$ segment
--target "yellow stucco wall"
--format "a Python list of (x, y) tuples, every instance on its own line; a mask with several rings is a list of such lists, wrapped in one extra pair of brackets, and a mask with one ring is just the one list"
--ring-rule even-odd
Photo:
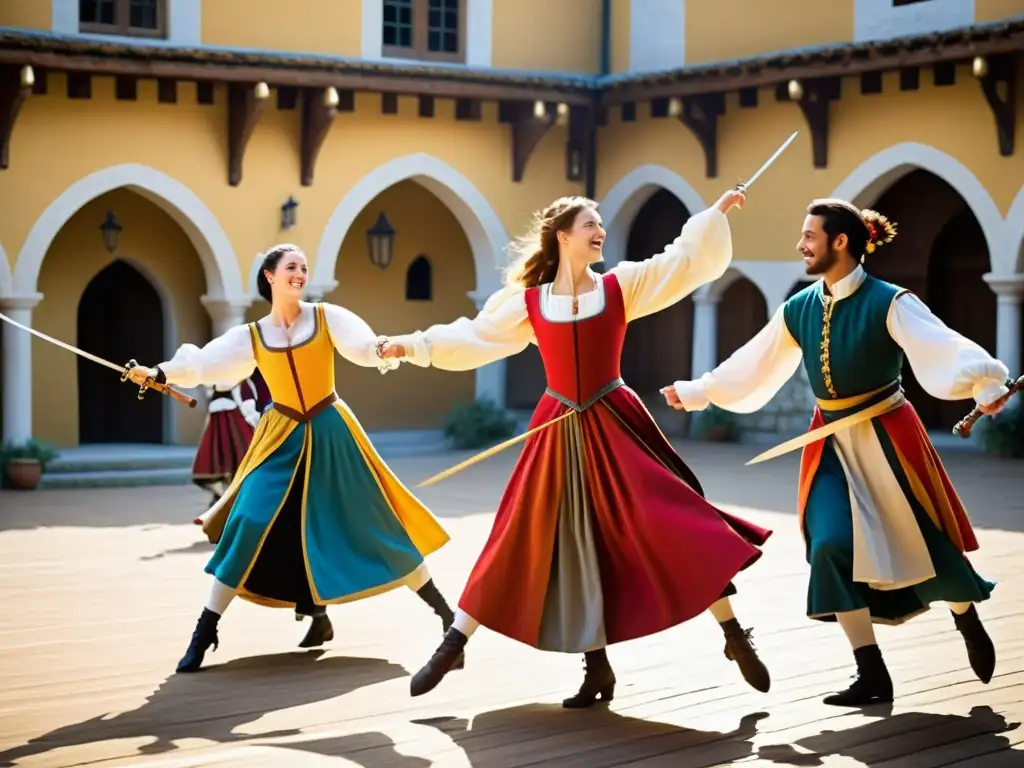
[(361, 51), (362, 0), (292, 0), (284, 6), (277, 0), (217, 0), (203, 4), (202, 38), (205, 45), (225, 46), (359, 57)]
[[(45, 297), (34, 312), (33, 325), (43, 332), (75, 344), (78, 336), (77, 317), (79, 302), (90, 280), (114, 259), (105, 249), (98, 228), (108, 209), (114, 210), (123, 228), (116, 255), (134, 264), (169, 297), (179, 336), (182, 340), (205, 339), (209, 334), (209, 318), (198, 298), (206, 291), (202, 266), (188, 238), (174, 220), (153, 203), (123, 188), (94, 199), (75, 214), (54, 239), (40, 271), (39, 290)], [(51, 344), (33, 343), (33, 429), (36, 436), (63, 447), (78, 444), (77, 358)], [(188, 445), (198, 442), (205, 414), (199, 409), (181, 408), (175, 409), (180, 441)], [(123, 387), (115, 373), (110, 373), (110, 387)], [(126, 316), (123, 321), (130, 323), (133, 318)]]
[[(853, 39), (853, 0), (829, 0), (827, 12), (819, 0), (772, 0), (771, 4), (760, 0), (686, 0), (686, 61), (688, 65), (759, 55), (795, 47), (847, 42)], [(747, 22), (735, 23), (741, 19)]]
[(49, 31), (52, 27), (52, 4), (47, 0), (6, 0), (0, 3), (0, 26), (14, 27)]
[[(918, 142), (941, 150), (964, 164), (982, 182), (1004, 217), (1024, 179), (1024, 156), (1019, 152), (1009, 159), (999, 156), (994, 127), (980, 89), (966, 67), (961, 70), (955, 87), (934, 88), (929, 72), (923, 72), (919, 92), (899, 92), (898, 74), (885, 77), (884, 94), (861, 96), (857, 77), (843, 82), (843, 99), (831, 107), (828, 169), (813, 169), (810, 132), (796, 104), (775, 102), (773, 89), (761, 89), (757, 109), (740, 109), (735, 95), (730, 96), (719, 132), (719, 179), (705, 179), (703, 154), (692, 134), (675, 119), (650, 119), (648, 110), (640, 106), (636, 123), (622, 123), (614, 109), (610, 123), (600, 134), (601, 157), (598, 183), (601, 196), (633, 168), (648, 163), (663, 165), (685, 178), (710, 205), (723, 190), (748, 177), (794, 129), (802, 132), (793, 145), (751, 191), (746, 209), (733, 219), (735, 258), (745, 260), (773, 260), (790, 258), (794, 252), (796, 227), (810, 198), (830, 195), (851, 172), (876, 153), (901, 142)], [(1018, 142), (1024, 140), (1024, 130), (1018, 121)]]
[(980, 23), (994, 21), (1024, 14), (1024, 2), (1020, 0), (975, 0), (975, 20)]
[(494, 67), (517, 69), (555, 71), (593, 74), (599, 70), (601, 39), (601, 16), (599, 0), (517, 0), (513, 2), (495, 0), (493, 7), (493, 22), (492, 63)]
[(610, 38), (611, 36), (611, 73), (616, 74), (627, 72), (629, 68), (630, 46), (630, 12), (631, 4), (630, 0), (612, 0)]
[[(437, 197), (415, 182), (405, 181), (385, 191), (362, 211), (342, 246), (335, 275), (340, 286), (325, 300), (347, 307), (367, 321), (377, 333), (392, 334), (405, 333), (475, 313), (475, 304), (466, 296), (474, 287), (474, 264), (469, 242), (454, 216)], [(367, 429), (402, 429), (441, 428), (444, 416), (460, 401), (474, 400), (475, 380), (474, 372), (450, 372), (406, 366), (383, 377), (376, 369), (361, 368), (339, 359), (337, 366), (338, 390)], [(365, 233), (373, 224), (382, 211), (397, 231), (393, 262), (383, 271), (369, 261)], [(433, 301), (405, 301), (407, 267), (421, 254), (430, 260), (433, 274)]]

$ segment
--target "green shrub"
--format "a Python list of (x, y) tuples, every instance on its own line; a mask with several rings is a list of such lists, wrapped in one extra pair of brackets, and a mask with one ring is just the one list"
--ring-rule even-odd
[(1015, 397), (996, 417), (983, 417), (977, 424), (976, 429), (980, 443), (986, 452), (995, 453), (1006, 458), (1024, 458), (1024, 411), (1019, 397)]
[(474, 449), (484, 447), (511, 436), (515, 433), (516, 421), (513, 415), (489, 399), (482, 399), (476, 402), (459, 403), (447, 416), (444, 423), (444, 434), (456, 449)]
[(743, 432), (737, 415), (712, 405), (704, 410), (694, 413), (694, 423), (690, 433), (698, 439), (716, 442), (737, 442)]

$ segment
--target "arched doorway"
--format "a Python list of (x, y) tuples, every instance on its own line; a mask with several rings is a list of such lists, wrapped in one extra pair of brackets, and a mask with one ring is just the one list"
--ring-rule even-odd
[[(867, 259), (866, 268), (874, 275), (912, 291), (947, 325), (994, 354), (996, 339), (996, 297), (982, 277), (991, 269), (988, 248), (981, 228), (971, 209), (955, 189), (934, 174), (918, 169), (906, 175), (890, 187), (873, 206), (898, 224), (899, 236)], [(968, 401), (953, 402), (935, 399), (923, 391), (910, 365), (905, 363), (903, 370), (903, 386), (928, 429), (948, 430), (971, 408)]]
[(745, 277), (737, 277), (722, 293), (717, 309), (717, 332), (716, 336), (717, 350), (717, 363), (721, 363), (747, 342), (767, 323), (768, 317), (766, 300), (757, 285)]
[[(468, 296), (476, 284), (474, 260), (469, 238), (451, 209), (436, 194), (417, 181), (407, 179), (390, 186), (374, 198), (355, 217), (343, 241), (336, 260), (334, 280), (339, 284), (324, 300), (344, 306), (365, 320), (377, 334), (394, 335), (425, 329), (435, 324), (449, 323), (461, 316), (473, 317), (478, 309)], [(368, 430), (437, 430), (457, 404), (475, 400), (476, 378), (474, 371), (455, 372), (405, 365), (400, 373), (381, 377), (377, 369), (356, 366), (341, 358), (336, 361), (337, 390)], [(382, 212), (396, 232), (390, 263), (376, 266), (370, 259), (366, 235)]]
[[(153, 285), (136, 269), (125, 261), (116, 260), (100, 271), (88, 284), (79, 303), (77, 319), (78, 346), (112, 362), (122, 363), (132, 358), (142, 361), (159, 361), (163, 359), (164, 320), (161, 299)], [(153, 393), (139, 402), (135, 386), (121, 384), (114, 373), (90, 361), (78, 358), (79, 443), (163, 443), (163, 399)]]
[[(662, 311), (631, 323), (626, 334), (622, 364), (623, 378), (649, 405), (661, 401), (659, 390), (671, 381), (690, 379), (692, 366), (693, 302), (688, 298)], [(631, 226), (627, 242), (626, 257), (629, 261), (643, 261), (659, 253), (677, 237), (690, 215), (684, 204), (668, 190), (659, 189), (639, 210)]]

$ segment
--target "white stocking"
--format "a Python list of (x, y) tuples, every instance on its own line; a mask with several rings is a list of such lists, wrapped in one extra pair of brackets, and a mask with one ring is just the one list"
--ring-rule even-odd
[(210, 594), (206, 606), (208, 610), (219, 615), (223, 615), (228, 606), (237, 594), (237, 590), (214, 578), (212, 582)]
[(454, 621), (452, 627), (468, 638), (472, 635), (479, 626), (479, 622), (474, 619), (462, 610), (458, 609), (455, 614)]
[(844, 631), (850, 643), (853, 650), (872, 645), (877, 645), (869, 610), (866, 608), (853, 611), (839, 612), (835, 614), (838, 622)]

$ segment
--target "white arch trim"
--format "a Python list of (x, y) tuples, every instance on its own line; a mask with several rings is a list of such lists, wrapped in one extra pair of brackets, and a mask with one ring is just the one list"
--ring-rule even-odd
[(788, 260), (756, 261), (733, 261), (728, 271), (718, 280), (704, 285), (693, 294), (694, 301), (709, 301), (716, 303), (721, 300), (723, 294), (737, 279), (745, 278), (751, 281), (759, 290), (765, 300), (769, 316), (773, 314), (785, 301), (794, 284), (807, 277), (802, 260), (795, 258)]
[(1006, 239), (1006, 246), (1009, 250), (1008, 257), (1012, 256), (1012, 267), (1011, 272), (1024, 272), (1024, 185), (1022, 185), (1011, 205), (1007, 214), (1006, 223), (1007, 228)]
[(311, 287), (326, 293), (336, 285), (335, 277), (337, 262), (343, 242), (357, 216), (380, 194), (397, 183), (407, 180), (415, 181), (439, 198), (455, 216), (466, 235), (472, 251), (476, 275), (476, 295), (487, 295), (499, 288), (503, 263), (499, 261), (509, 241), (504, 225), (484, 196), (469, 180), (452, 166), (429, 154), (418, 153), (397, 158), (378, 167), (358, 181), (348, 192), (332, 213), (318, 246)]
[(2, 244), (0, 244), (0, 298), (11, 295), (13, 291), (13, 276), (6, 252)]
[(992, 271), (997, 274), (1010, 274), (1016, 268), (1017, 252), (1010, 252), (1006, 238), (1006, 225), (997, 206), (989, 193), (973, 173), (963, 164), (951, 156), (931, 146), (908, 141), (882, 150), (862, 163), (833, 191), (832, 196), (850, 201), (862, 207), (871, 206), (885, 190), (902, 177), (917, 168), (931, 172), (951, 185), (967, 203), (977, 219), (986, 238)]
[(18, 294), (36, 294), (39, 274), (47, 252), (54, 238), (69, 219), (87, 203), (105, 193), (122, 187), (130, 189), (152, 201), (169, 214), (188, 235), (202, 262), (206, 278), (208, 295), (242, 301), (247, 298), (235, 252), (227, 235), (213, 214), (197, 195), (182, 183), (155, 169), (139, 164), (124, 164), (97, 171), (72, 184), (37, 219), (23, 245), (13, 271), (13, 291)]
[(691, 215), (698, 213), (708, 207), (702, 197), (683, 177), (663, 166), (648, 164), (633, 169), (612, 186), (600, 202), (600, 210), (608, 234), (604, 249), (605, 261), (610, 269), (624, 258), (630, 227), (640, 209), (658, 189), (665, 189), (673, 194), (684, 204)]

